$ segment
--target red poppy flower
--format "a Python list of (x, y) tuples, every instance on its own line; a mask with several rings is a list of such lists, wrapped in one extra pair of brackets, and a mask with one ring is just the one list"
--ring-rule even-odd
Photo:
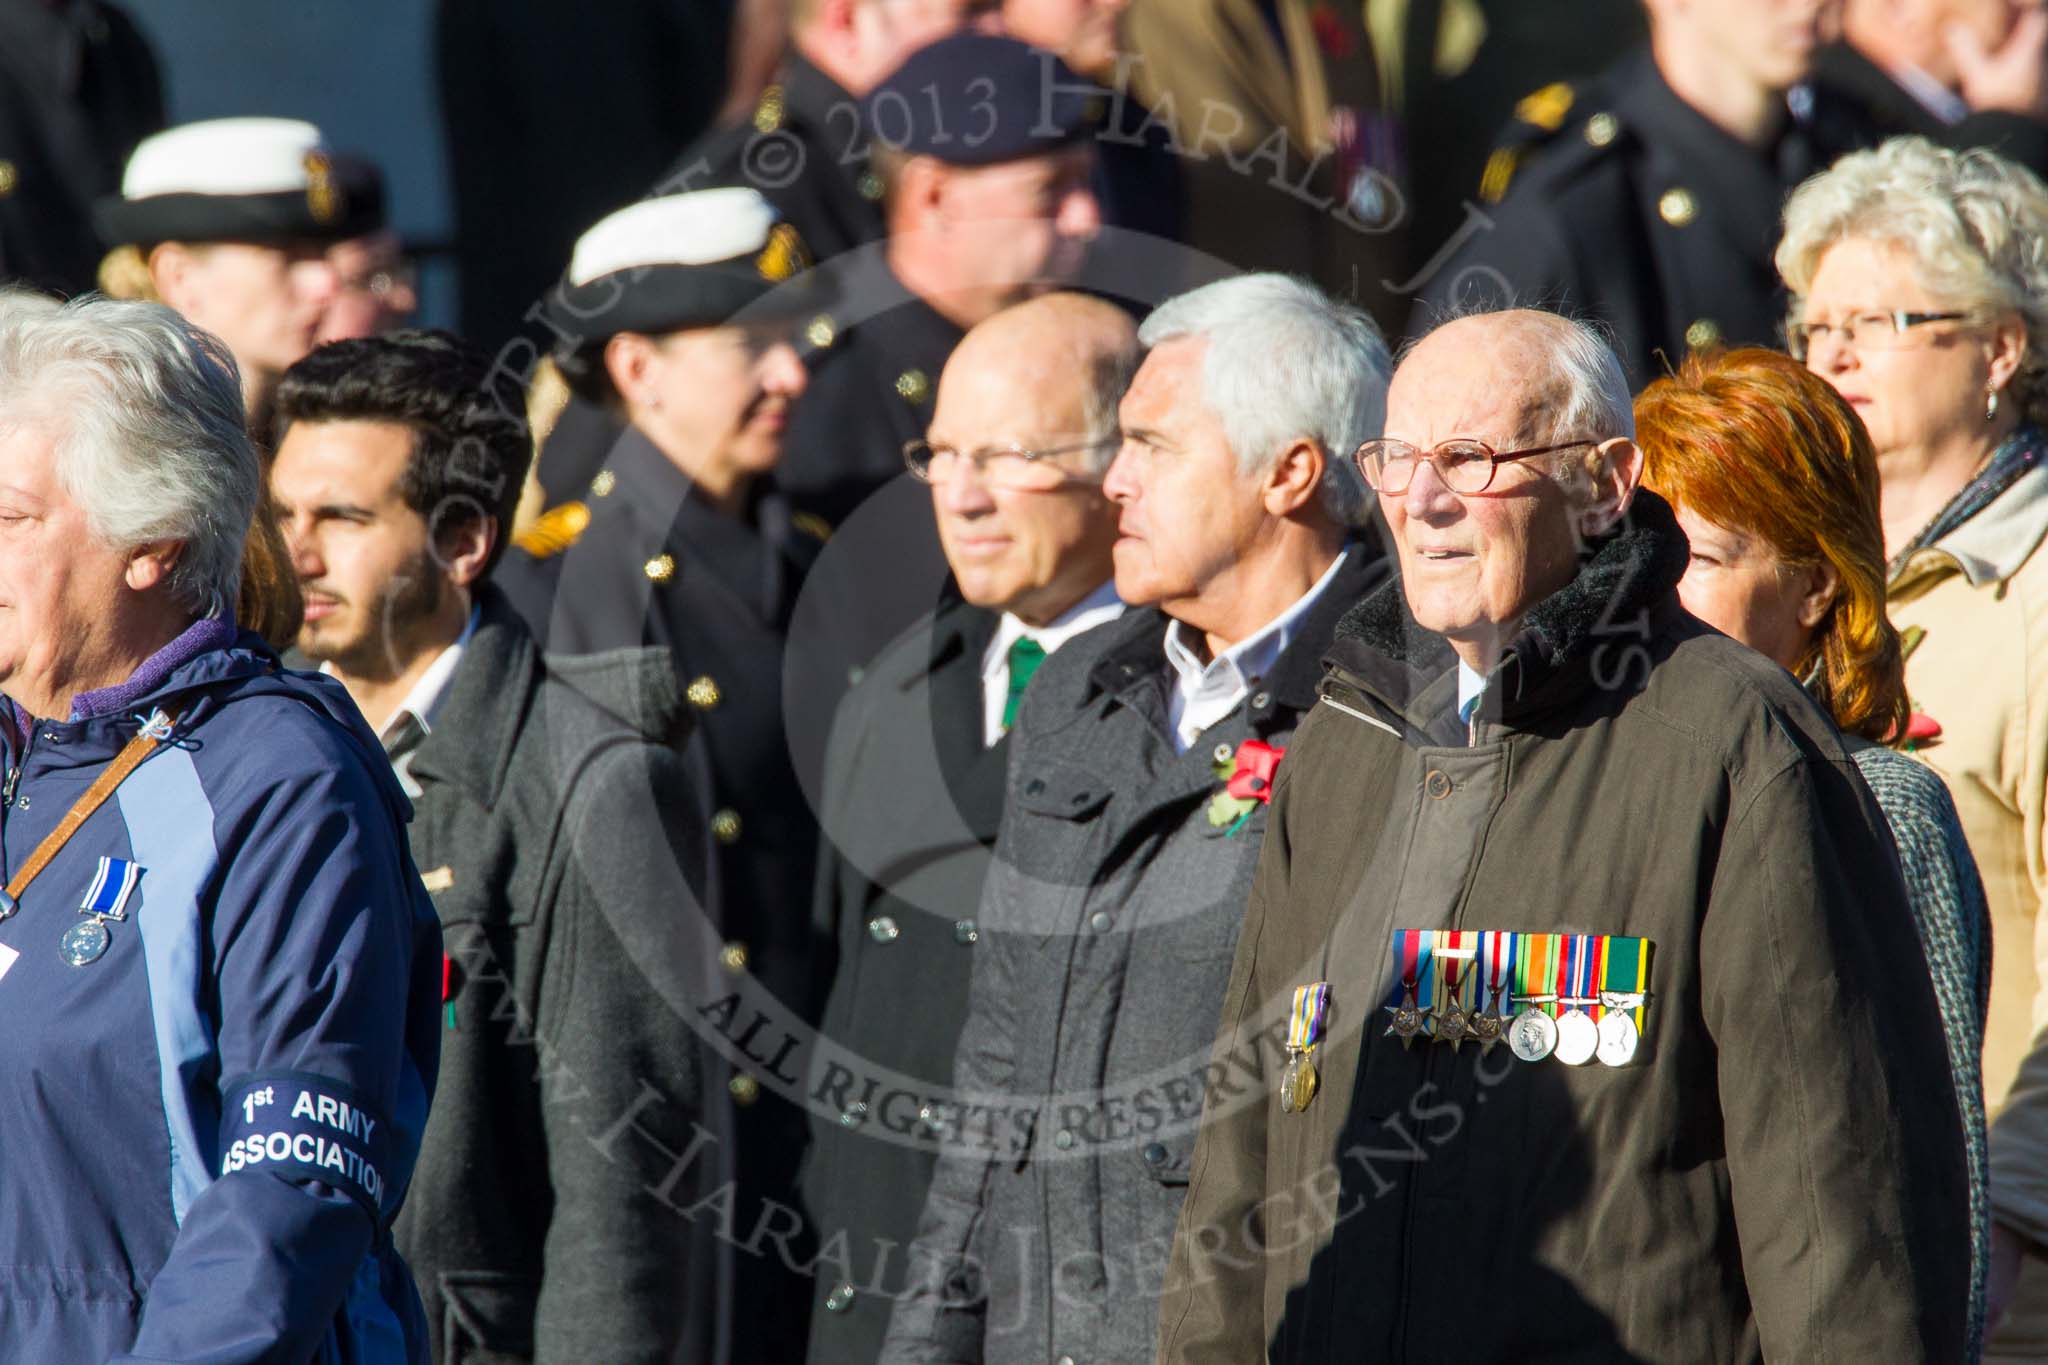
[(1942, 733), (1942, 726), (1930, 716), (1924, 713), (1915, 712), (1910, 715), (1906, 730), (1905, 738), (1910, 743), (1922, 742), (1939, 737)]
[(1255, 739), (1247, 739), (1240, 744), (1235, 755), (1235, 768), (1227, 781), (1226, 789), (1230, 796), (1243, 800), (1270, 801), (1273, 778), (1285, 750), (1284, 746), (1274, 746)]
[(1332, 4), (1323, 2), (1312, 9), (1310, 17), (1313, 32), (1319, 47), (1327, 57), (1344, 60), (1353, 54), (1355, 44), (1351, 33), (1347, 31)]

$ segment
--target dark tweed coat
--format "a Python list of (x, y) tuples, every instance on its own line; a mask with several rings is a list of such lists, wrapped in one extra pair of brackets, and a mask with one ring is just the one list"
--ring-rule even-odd
[[(724, 1080), (687, 1021), (655, 985), (663, 971), (672, 992), (705, 989), (690, 961), (678, 962), (688, 901), (681, 864), (705, 859), (676, 744), (689, 725), (664, 651), (640, 650), (546, 662), (505, 598), (486, 587), (479, 621), (411, 771), (423, 789), (410, 830), (412, 851), (440, 915), (449, 963), (440, 1084), (395, 1236), (421, 1287), (440, 1365), (501, 1365), (528, 1361), (692, 1365), (724, 1362), (730, 1255), (708, 1229), (677, 1214), (728, 1179), (731, 1145), (704, 1093)], [(648, 1192), (675, 1172), (699, 1125), (713, 1135), (659, 1198)]]

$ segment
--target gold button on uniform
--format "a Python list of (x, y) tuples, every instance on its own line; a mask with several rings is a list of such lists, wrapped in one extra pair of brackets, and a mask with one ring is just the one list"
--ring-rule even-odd
[(732, 941), (724, 945), (720, 953), (720, 963), (726, 971), (733, 974), (738, 974), (745, 971), (749, 962), (749, 950), (744, 942)]
[(785, 98), (783, 88), (778, 85), (771, 85), (763, 92), (754, 112), (752, 122), (757, 131), (764, 134), (772, 132), (780, 127), (784, 118)]
[(730, 808), (722, 808), (713, 815), (710, 826), (713, 836), (722, 844), (731, 845), (737, 842), (741, 833), (741, 821), (739, 815)]
[(1605, 147), (1612, 143), (1619, 133), (1619, 121), (1610, 113), (1600, 112), (1589, 119), (1584, 130), (1584, 137), (1587, 143), (1595, 147)]
[(922, 404), (929, 394), (930, 386), (928, 377), (922, 370), (913, 368), (902, 372), (895, 381), (896, 392), (905, 400), (914, 404)]
[(672, 555), (664, 553), (646, 561), (643, 567), (646, 577), (657, 584), (667, 584), (675, 573), (675, 561)]
[(686, 688), (686, 699), (693, 706), (703, 710), (715, 708), (721, 702), (722, 694), (716, 682), (709, 675), (703, 675), (694, 679)]
[(728, 1083), (728, 1090), (735, 1103), (744, 1107), (752, 1104), (759, 1098), (760, 1088), (758, 1081), (752, 1075), (740, 1074), (732, 1077)]
[(1722, 334), (1718, 323), (1709, 318), (1701, 318), (1693, 321), (1687, 328), (1683, 336), (1688, 346), (1695, 350), (1703, 350), (1712, 347), (1721, 339)]
[(833, 345), (837, 337), (837, 330), (835, 322), (829, 315), (821, 314), (810, 321), (805, 330), (805, 338), (812, 346), (822, 349)]
[(12, 161), (0, 158), (0, 197), (5, 197), (15, 189), (19, 178), (16, 166)]
[(1695, 220), (1698, 210), (1698, 205), (1694, 195), (1683, 187), (1676, 187), (1664, 192), (1658, 202), (1658, 211), (1663, 220), (1673, 227), (1685, 227)]
[(600, 471), (591, 482), (590, 489), (593, 496), (601, 498), (609, 495), (614, 489), (616, 482), (616, 477), (613, 471), (606, 469)]

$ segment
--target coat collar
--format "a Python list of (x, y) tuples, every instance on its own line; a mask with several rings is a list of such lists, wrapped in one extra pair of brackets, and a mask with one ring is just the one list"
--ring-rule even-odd
[[(1292, 641), (1268, 671), (1250, 709), (1255, 726), (1278, 712), (1302, 712), (1316, 704), (1323, 656), (1341, 619), (1388, 574), (1388, 565), (1377, 544), (1368, 538), (1348, 542), (1346, 562), (1304, 615)], [(1100, 629), (1115, 632), (1113, 640), (1091, 670), (1084, 705), (1106, 692), (1126, 704), (1164, 715), (1165, 689), (1171, 685), (1163, 647), (1170, 619), (1157, 608), (1128, 610), (1119, 621)]]
[(544, 660), (528, 628), (501, 590), (487, 582), (478, 594), (478, 622), (450, 684), (436, 725), (416, 750), (411, 770), (415, 779), (443, 781), (461, 788), (488, 811), (496, 806), (523, 734), (534, 715), (533, 694), (549, 675), (636, 732), (642, 739), (680, 749), (688, 734), (690, 714), (680, 694), (669, 652), (659, 648), (618, 650), (592, 655)]
[(536, 679), (540, 651), (502, 591), (486, 581), (478, 594), (477, 623), (444, 696), (437, 725), (421, 742), (411, 765), (414, 778), (437, 780), (460, 786), (486, 809), (493, 807), (503, 786)]
[(816, 556), (816, 542), (794, 531), (794, 511), (771, 473), (755, 478), (741, 516), (727, 516), (696, 493), (692, 480), (643, 433), (630, 426), (618, 437), (606, 466), (618, 480), (606, 503), (620, 508), (639, 530), (638, 545), (672, 548), (705, 567), (724, 586), (765, 620), (781, 624), (793, 605), (794, 586)]
[(1888, 589), (1893, 596), (1913, 596), (1927, 584), (1959, 569), (1973, 588), (2007, 580), (2023, 566), (2048, 535), (2048, 463), (2029, 470), (1980, 511), (1933, 544), (1911, 554)]
[(602, 654), (544, 659), (525, 621), (495, 583), (486, 583), (477, 595), (477, 624), (441, 705), (438, 720), (412, 759), (412, 776), (460, 787), (487, 811), (497, 805), (527, 724), (535, 719), (535, 693), (549, 676), (647, 741), (681, 750), (690, 732), (690, 711), (676, 683), (676, 668), (667, 649), (615, 649)]
[(784, 95), (784, 108), (809, 124), (823, 129), (837, 111), (850, 110), (857, 123), (857, 131), (864, 132), (864, 113), (861, 103), (829, 76), (800, 54), (792, 52), (785, 61), (781, 83)]
[(929, 619), (929, 650), (906, 652), (892, 681), (900, 691), (909, 689), (948, 670), (964, 658), (977, 681), (980, 657), (995, 634), (998, 618), (996, 613), (973, 606), (958, 596), (955, 585), (949, 579), (940, 603)]
[(1007, 734), (991, 746), (985, 745), (981, 659), (997, 627), (997, 615), (953, 597), (942, 604), (934, 620), (931, 652), (923, 675), (928, 681), (927, 701), (934, 746), (941, 773), (962, 821), (984, 843), (993, 844), (1001, 819), (1009, 745)]
[[(1589, 682), (1601, 646), (1641, 642), (1681, 613), (1674, 591), (1686, 568), (1690, 548), (1668, 504), (1654, 493), (1639, 489), (1623, 526), (1592, 546), (1573, 581), (1532, 608), (1500, 661), (1490, 671), (1480, 715), (1489, 722), (1530, 716), (1577, 696)], [(1364, 601), (1338, 624), (1328, 663), (1331, 671), (1351, 678), (1421, 732), (1443, 742), (1462, 742), (1454, 722), (1446, 731), (1445, 712), (1455, 721), (1455, 657), (1446, 639), (1416, 624), (1397, 578)]]

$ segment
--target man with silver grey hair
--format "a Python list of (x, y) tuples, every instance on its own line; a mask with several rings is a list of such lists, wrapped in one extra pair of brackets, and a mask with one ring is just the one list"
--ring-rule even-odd
[(893, 1362), (1139, 1360), (1152, 1354), (1161, 1273), (1189, 1169), (1215, 1018), (1262, 834), (1276, 762), (1308, 709), (1337, 618), (1386, 575), (1377, 538), (1357, 532), (1364, 508), (1349, 452), (1380, 428), (1390, 358), (1375, 325), (1361, 312), (1287, 277), (1254, 274), (1207, 286), (1162, 304), (1139, 329), (1149, 350), (1119, 408), (1122, 441), (1102, 485), (1119, 512), (1113, 559), (1117, 593), (1132, 609), (1065, 645), (1038, 669), (1016, 715), (996, 856), (983, 884), (966, 1020), (954, 1062), (953, 1097), (932, 1114), (940, 1154), (911, 1261), (913, 1287), (897, 1304), (882, 1359)]
[(9, 1148), (0, 1191), (0, 1238), (10, 1249), (0, 1327), (9, 1357), (30, 1360), (340, 1359), (410, 1365), (427, 1359), (424, 1315), (388, 1229), (410, 1177), (436, 1073), (439, 930), (402, 836), (408, 808), (375, 741), (338, 684), (283, 671), (266, 644), (233, 625), (241, 556), (261, 480), (234, 363), (220, 342), (159, 305), (90, 299), (63, 306), (0, 296), (0, 848), (10, 875), (0, 899), (0, 979), (11, 1035), (0, 1061), (0, 1120)]
[(1942, 1031), (1888, 830), (1832, 722), (1783, 669), (1687, 616), (1675, 593), (1690, 551), (1669, 506), (1644, 489), (1618, 360), (1586, 326), (1543, 312), (1462, 317), (1423, 337), (1392, 377), (1385, 434), (1356, 452), (1397, 550), (1402, 576), (1347, 614), (1285, 764), (1223, 1009), (1207, 1111), (1162, 1302), (1160, 1362), (1302, 1362), (1364, 1359), (1514, 1360), (1962, 1360), (1971, 1259), (1963, 1138)]

